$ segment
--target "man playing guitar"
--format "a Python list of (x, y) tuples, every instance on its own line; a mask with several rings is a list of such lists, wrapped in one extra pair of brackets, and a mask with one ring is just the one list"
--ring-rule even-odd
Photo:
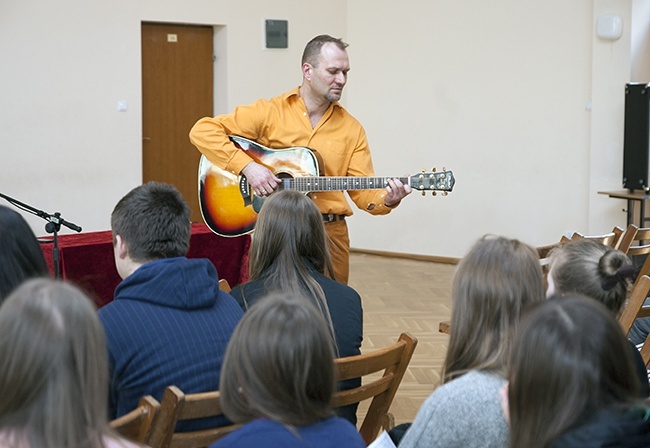
[[(229, 136), (235, 135), (250, 139), (270, 148), (309, 147), (318, 152), (324, 163), (324, 176), (375, 176), (365, 131), (359, 122), (339, 104), (350, 66), (345, 42), (327, 35), (314, 37), (306, 46), (302, 58), (303, 85), (270, 100), (261, 99), (251, 104), (237, 107), (232, 113), (199, 120), (190, 131), (190, 140), (212, 164), (235, 175), (244, 175), (255, 195), (262, 197), (270, 195), (282, 180), (265, 166), (257, 162), (231, 142)], [(349, 274), (349, 236), (345, 218), (354, 214), (342, 191), (320, 191), (309, 194), (322, 213), (330, 243), (336, 281), (347, 283)], [(412, 189), (398, 179), (389, 179), (385, 189), (348, 191), (349, 196), (358, 208), (374, 215), (389, 214)]]

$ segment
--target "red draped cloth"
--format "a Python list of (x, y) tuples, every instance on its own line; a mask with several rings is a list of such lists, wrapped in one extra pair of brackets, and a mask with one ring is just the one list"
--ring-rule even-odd
[[(121, 280), (115, 266), (111, 231), (101, 231), (57, 236), (59, 251), (59, 274), (61, 278), (74, 283), (86, 292), (100, 307), (113, 300), (114, 291)], [(215, 266), (221, 279), (226, 279), (231, 287), (248, 281), (248, 251), (250, 244), (250, 236), (246, 235), (232, 238), (222, 237), (214, 233), (203, 223), (193, 223), (188, 258), (208, 258)], [(54, 276), (53, 245), (52, 237), (44, 241), (41, 237), (41, 245), (50, 273)]]

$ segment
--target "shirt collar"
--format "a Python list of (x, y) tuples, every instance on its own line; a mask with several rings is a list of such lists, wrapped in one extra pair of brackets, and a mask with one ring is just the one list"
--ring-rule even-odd
[[(300, 86), (297, 87), (287, 92), (283, 95), (285, 101), (288, 101), (295, 97), (295, 99), (299, 99), (300, 98), (299, 91)], [(342, 108), (341, 104), (337, 101), (331, 103), (331, 106), (334, 107)]]

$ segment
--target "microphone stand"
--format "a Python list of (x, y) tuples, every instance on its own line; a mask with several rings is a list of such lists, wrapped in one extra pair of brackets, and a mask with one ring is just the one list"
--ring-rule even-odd
[(53, 252), (52, 252), (54, 271), (54, 278), (58, 279), (60, 275), (59, 272), (59, 263), (58, 232), (60, 230), (61, 224), (76, 232), (81, 232), (82, 228), (73, 223), (69, 222), (62, 218), (60, 212), (55, 212), (53, 215), (40, 210), (19, 201), (15, 199), (0, 193), (0, 196), (18, 208), (40, 217), (47, 221), (45, 228), (46, 232), (53, 234)]

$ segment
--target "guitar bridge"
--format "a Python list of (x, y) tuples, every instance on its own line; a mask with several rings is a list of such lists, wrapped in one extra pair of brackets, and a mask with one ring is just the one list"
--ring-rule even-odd
[(248, 206), (252, 204), (252, 200), (250, 190), (250, 186), (245, 176), (241, 175), (240, 178), (239, 182), (239, 186), (240, 194), (241, 194), (244, 201), (245, 206)]

